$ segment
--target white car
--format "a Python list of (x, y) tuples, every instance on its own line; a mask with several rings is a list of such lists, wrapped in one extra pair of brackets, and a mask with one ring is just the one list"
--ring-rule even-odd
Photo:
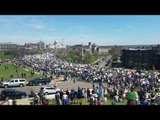
[(58, 88), (57, 88), (50, 86), (44, 86), (40, 88), (40, 94), (48, 95), (49, 94), (55, 94), (61, 90)]
[(5, 88), (10, 87), (14, 87), (19, 86), (20, 87), (24, 87), (27, 83), (26, 79), (22, 78), (15, 78), (13, 79), (8, 80), (10, 81), (2, 82), (1, 81), (0, 86)]

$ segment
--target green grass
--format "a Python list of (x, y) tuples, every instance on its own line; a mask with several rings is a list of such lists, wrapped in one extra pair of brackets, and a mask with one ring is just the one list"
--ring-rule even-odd
[[(109, 101), (108, 99), (106, 103), (104, 100), (103, 105), (112, 105), (112, 100), (109, 99)], [(122, 102), (116, 102), (116, 105), (126, 105), (127, 103), (127, 101), (125, 100)], [(89, 101), (88, 103), (87, 99), (84, 98), (82, 101), (82, 105), (89, 105)]]
[[(3, 76), (3, 80), (5, 81), (10, 79), (10, 75), (13, 75), (13, 78), (17, 78), (16, 67), (13, 67), (15, 66), (10, 63), (5, 63), (7, 64), (1, 64), (0, 69), (0, 81)], [(24, 73), (26, 74), (26, 80), (29, 80), (42, 76), (41, 74), (35, 74), (33, 75), (35, 76), (31, 77), (30, 71), (25, 70), (21, 68), (17, 68), (18, 72), (18, 74), (19, 76), (17, 77), (21, 78), (21, 74)], [(6, 66), (10, 69), (6, 70), (5, 70), (5, 66)]]
[[(124, 102), (116, 102), (116, 105), (126, 105), (127, 104), (127, 100), (122, 101)], [(105, 105), (112, 105), (112, 100), (108, 100), (108, 101), (103, 104)]]
[(14, 56), (10, 55), (0, 55), (0, 59), (3, 59), (1, 60), (6, 59), (14, 59)]

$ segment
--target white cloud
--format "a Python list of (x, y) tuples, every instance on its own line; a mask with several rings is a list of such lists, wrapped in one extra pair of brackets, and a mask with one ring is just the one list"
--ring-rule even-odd
[(10, 16), (0, 16), (0, 25), (2, 25), (9, 28), (9, 27), (18, 26), (19, 30), (21, 28), (28, 28), (40, 30), (44, 30), (48, 29), (49, 24), (48, 26), (47, 23), (42, 23), (44, 22), (40, 20), (42, 19), (38, 19), (39, 15), (38, 17), (32, 16), (16, 16), (12, 15), (14, 16), (8, 15)]
[(115, 32), (122, 32), (130, 30), (133, 30), (135, 27), (135, 25), (128, 25), (128, 26), (121, 28), (116, 28), (112, 30)]
[(25, 25), (31, 28), (36, 29), (37, 29), (41, 30), (46, 29), (46, 25), (44, 24), (29, 24)]

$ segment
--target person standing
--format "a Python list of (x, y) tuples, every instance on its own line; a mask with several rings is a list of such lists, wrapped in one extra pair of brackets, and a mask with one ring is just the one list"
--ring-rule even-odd
[(42, 105), (48, 105), (49, 103), (49, 102), (44, 95), (42, 102)]
[(22, 72), (21, 75), (22, 79), (24, 76), (24, 74)]
[(70, 93), (68, 89), (67, 88), (66, 93), (68, 97), (68, 105), (70, 102)]
[(8, 99), (8, 105), (13, 105), (13, 100), (12, 99)]
[(67, 105), (68, 103), (68, 96), (65, 91), (62, 98), (63, 102), (63, 105)]
[(34, 105), (38, 105), (39, 103), (40, 98), (37, 92), (34, 97)]
[(87, 99), (89, 100), (91, 96), (91, 93), (89, 88), (87, 88)]
[(55, 96), (56, 101), (57, 105), (60, 105), (59, 100), (60, 102), (60, 93), (58, 91)]
[(96, 87), (94, 81), (92, 85), (94, 91), (95, 89), (96, 91)]
[(97, 105), (103, 105), (103, 101), (102, 100), (98, 98), (97, 103)]
[(135, 87), (133, 86), (131, 86), (131, 92), (128, 92), (127, 95), (128, 102), (127, 100), (127, 105), (137, 105), (136, 99), (137, 100), (138, 99), (138, 95), (136, 91), (135, 92)]
[(24, 78), (26, 78), (26, 73), (23, 74)]
[(74, 91), (75, 90), (71, 89), (70, 97), (69, 97), (71, 101), (71, 104), (73, 104), (74, 96)]
[(16, 68), (17, 77), (18, 79), (18, 70)]

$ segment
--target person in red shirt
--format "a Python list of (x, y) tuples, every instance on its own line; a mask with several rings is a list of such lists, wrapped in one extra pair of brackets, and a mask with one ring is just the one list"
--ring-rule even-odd
[(44, 97), (43, 101), (42, 99), (42, 104), (44, 105), (48, 105), (48, 100)]
[(103, 105), (103, 101), (102, 100), (98, 98), (97, 105)]

